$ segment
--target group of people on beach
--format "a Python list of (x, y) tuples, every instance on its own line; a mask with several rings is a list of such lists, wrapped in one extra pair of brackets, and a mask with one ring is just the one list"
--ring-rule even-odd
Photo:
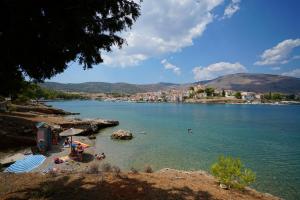
[[(68, 136), (64, 142), (64, 146), (70, 146), (72, 148), (72, 152), (76, 152), (76, 153), (78, 156), (80, 161), (84, 160), (83, 159), (84, 147), (80, 144), (82, 143), (79, 143), (75, 145), (76, 144), (71, 144), (70, 139), (69, 141), (69, 137)], [(106, 158), (106, 155), (103, 153), (99, 154), (95, 154), (94, 158), (95, 157), (98, 160), (102, 160)]]

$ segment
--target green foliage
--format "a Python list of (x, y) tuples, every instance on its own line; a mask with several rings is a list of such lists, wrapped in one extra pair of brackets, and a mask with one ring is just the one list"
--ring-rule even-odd
[(114, 98), (127, 97), (127, 95), (125, 94), (114, 92), (112, 93), (107, 93), (107, 95), (110, 95)]
[(195, 92), (199, 94), (201, 93), (204, 93), (204, 90), (203, 89), (199, 89)]
[(255, 173), (253, 172), (249, 169), (245, 168), (241, 161), (237, 157), (237, 159), (230, 157), (228, 157), (220, 156), (217, 163), (216, 163), (211, 166), (211, 171), (213, 175), (219, 179), (220, 183), (227, 185), (229, 187), (240, 189), (242, 189), (255, 181), (256, 177)]
[(272, 100), (282, 100), (283, 96), (279, 93), (273, 93), (272, 98)]
[(153, 170), (151, 166), (150, 165), (146, 165), (144, 171), (146, 173), (153, 173)]
[(71, 61), (77, 61), (86, 69), (103, 62), (102, 53), (112, 51), (112, 46), (122, 47), (126, 40), (120, 36), (120, 32), (131, 27), (140, 14), (140, 5), (134, 1), (130, 0), (93, 0), (77, 1), (61, 0), (57, 2), (49, 0), (41, 1), (27, 0), (29, 1), (17, 0), (11, 1), (0, 1), (0, 9), (1, 17), (0, 52), (1, 56), (0, 65), (0, 94), (7, 95), (17, 92), (20, 88), (20, 83), (24, 80), (24, 76), (37, 81), (41, 81), (63, 72)]
[(16, 96), (17, 96), (15, 100), (13, 100), (17, 103), (23, 103), (28, 101), (32, 99), (34, 99), (38, 100), (43, 98), (44, 99), (67, 99), (65, 100), (72, 99), (80, 99), (84, 98), (80, 95), (76, 94), (72, 94), (54, 90), (44, 88), (39, 86), (39, 85), (32, 83), (26, 82), (26, 85), (24, 82), (24, 85), (21, 90)]
[(188, 98), (193, 98), (195, 95), (195, 93), (193, 92), (189, 92), (189, 94)]
[(272, 100), (272, 93), (270, 91), (268, 95), (266, 95), (266, 99), (268, 100)]
[(226, 95), (225, 90), (222, 90), (222, 97), (225, 97)]
[(212, 96), (213, 95), (215, 90), (213, 89), (215, 88), (211, 88), (209, 87), (205, 89), (205, 91), (207, 95), (208, 96)]
[(285, 100), (296, 100), (296, 95), (292, 94), (287, 95), (285, 96)]
[(243, 99), (242, 98), (241, 92), (236, 92), (234, 96), (235, 96), (235, 98), (239, 99)]
[(285, 95), (278, 93), (273, 93), (269, 92), (268, 94), (264, 94), (263, 96), (263, 100), (264, 99), (271, 101), (280, 101), (284, 99), (287, 99), (291, 97), (295, 97), (295, 95)]

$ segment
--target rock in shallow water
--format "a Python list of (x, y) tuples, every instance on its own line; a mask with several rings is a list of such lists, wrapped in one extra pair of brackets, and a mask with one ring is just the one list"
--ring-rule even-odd
[(119, 131), (115, 131), (111, 136), (112, 139), (127, 140), (131, 140), (133, 137), (132, 133), (128, 132), (130, 131), (121, 130), (117, 130)]

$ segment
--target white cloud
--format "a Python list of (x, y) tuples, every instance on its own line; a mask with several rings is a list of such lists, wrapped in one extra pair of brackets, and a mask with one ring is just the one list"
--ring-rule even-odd
[(231, 1), (227, 7), (225, 8), (223, 16), (221, 19), (231, 18), (240, 8), (240, 4), (241, 0), (231, 0)]
[(288, 72), (282, 73), (282, 75), (296, 77), (296, 78), (300, 78), (300, 69), (295, 69), (293, 70)]
[(290, 53), (291, 54), (293, 50), (293, 49), (300, 46), (300, 39), (288, 39), (281, 42), (274, 47), (270, 49), (265, 50), (261, 56), (260, 55), (261, 60), (254, 63), (256, 65), (264, 65), (281, 64), (285, 64), (295, 59), (299, 59), (300, 57), (299, 55), (291, 57)]
[(205, 67), (196, 67), (193, 69), (194, 79), (198, 81), (206, 80), (210, 80), (216, 78), (220, 76), (236, 73), (240, 73), (245, 72), (247, 71), (245, 67), (239, 63), (238, 62), (234, 63), (222, 62), (218, 62), (220, 63), (215, 63)]
[(174, 74), (175, 73), (176, 75), (180, 75), (181, 73), (181, 69), (178, 67), (170, 63), (165, 59), (164, 58), (161, 62), (161, 64), (163, 64), (165, 69), (168, 70), (172, 70)]
[(208, 24), (212, 22), (214, 18), (212, 11), (215, 7), (221, 4), (223, 0), (148, 0), (142, 2), (141, 13), (140, 17), (131, 29), (121, 35), (127, 40), (127, 46), (125, 45), (122, 49), (114, 48), (112, 53), (105, 53), (104, 58), (104, 64), (111, 66), (125, 67), (139, 64), (140, 62), (152, 57), (160, 56), (164, 54), (180, 51), (182, 48), (193, 45), (193, 40), (203, 34)]

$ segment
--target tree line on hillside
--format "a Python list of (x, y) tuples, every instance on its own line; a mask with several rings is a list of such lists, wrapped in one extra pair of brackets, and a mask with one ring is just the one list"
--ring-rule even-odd
[(289, 101), (294, 100), (298, 101), (300, 100), (299, 96), (298, 98), (295, 94), (287, 94), (275, 93), (269, 92), (268, 94), (264, 94), (262, 98), (263, 99), (267, 100), (268, 101), (280, 101), (284, 100)]
[(62, 99), (66, 100), (75, 99), (84, 99), (83, 95), (68, 93), (54, 90), (50, 89), (44, 88), (36, 84), (27, 82), (24, 82), (22, 88), (18, 94), (14, 96), (13, 97), (12, 99), (17, 102), (26, 102), (30, 100), (39, 100), (43, 99), (47, 100)]

